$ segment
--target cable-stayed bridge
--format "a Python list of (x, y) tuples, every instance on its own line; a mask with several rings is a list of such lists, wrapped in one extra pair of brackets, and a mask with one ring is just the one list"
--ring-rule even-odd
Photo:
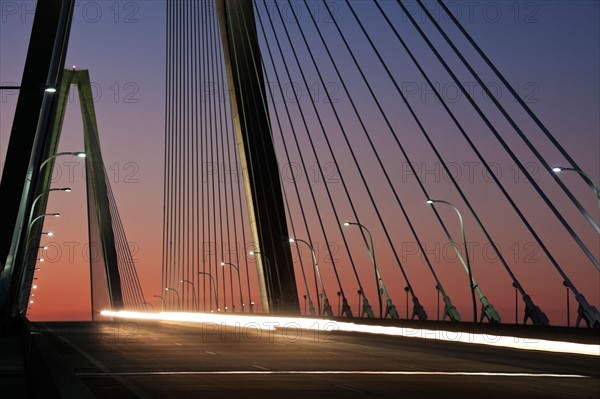
[[(545, 311), (542, 295), (567, 292), (577, 310), (574, 325), (600, 328), (596, 291), (586, 292), (580, 287), (581, 275), (598, 280), (598, 209), (600, 192), (593, 176), (579, 165), (482, 47), (447, 2), (369, 1), (166, 1), (164, 183), (162, 273), (159, 291), (143, 293), (112, 190), (102, 158), (100, 138), (88, 71), (64, 68), (74, 2), (54, 0), (38, 5), (22, 82), (19, 97), (1, 185), (7, 218), (1, 232), (3, 329), (46, 336), (23, 339), (46, 359), (74, 351), (99, 371), (90, 371), (78, 360), (57, 366), (79, 393), (106, 395), (96, 382), (114, 378), (130, 395), (146, 397), (138, 377), (163, 376), (170, 379), (230, 375), (251, 393), (256, 376), (302, 375), (309, 380), (325, 375), (383, 378), (380, 391), (345, 383), (324, 386), (318, 392), (390, 393), (402, 391), (397, 379), (416, 375), (426, 380), (437, 375), (475, 378), (477, 392), (487, 392), (485, 377), (532, 378), (514, 385), (515, 392), (526, 393), (542, 379), (566, 379), (554, 392), (561, 395), (581, 378), (586, 394), (593, 394), (598, 370), (582, 368), (599, 347), (593, 331), (551, 328), (562, 323), (563, 313)], [(118, 369), (119, 347), (111, 346), (115, 358), (97, 359), (104, 341), (91, 339), (113, 327), (112, 316), (119, 334), (170, 343), (202, 351), (191, 330), (202, 328), (201, 338), (232, 335), (245, 346), (257, 343), (244, 328), (255, 322), (252, 332), (311, 331), (311, 323), (330, 322), (337, 342), (357, 340), (346, 356), (361, 357), (365, 348), (393, 348), (393, 337), (380, 342), (361, 333), (423, 338), (430, 328), (439, 332), (430, 355), (452, 358), (463, 351), (473, 351), (462, 369), (431, 370), (431, 358), (415, 364), (417, 375), (401, 366), (392, 355), (379, 354), (388, 368), (354, 361), (346, 368), (310, 369), (322, 359), (317, 355), (308, 357), (299, 371), (293, 363), (252, 363), (249, 358), (227, 364), (213, 347), (214, 368), (202, 369), (182, 352), (140, 344), (138, 356), (148, 349), (174, 363), (166, 368)], [(89, 240), (100, 256), (91, 256), (92, 318), (99, 323), (84, 326), (81, 340), (70, 337), (65, 325), (29, 325), (25, 319), (43, 247), (43, 219), (57, 215), (46, 210), (48, 195), (71, 188), (50, 186), (54, 158), (64, 155), (85, 157)], [(70, 86), (78, 88), (86, 151), (61, 153), (58, 148)], [(502, 356), (515, 368), (504, 372), (499, 364), (476, 371), (482, 357)], [(487, 349), (486, 332), (524, 344)], [(255, 348), (267, 352), (293, 342), (286, 336)], [(439, 338), (445, 332), (472, 334), (459, 343)], [(560, 354), (547, 341), (584, 348)], [(500, 98), (486, 82), (496, 80), (511, 98)], [(527, 349), (544, 352), (518, 362), (509, 362)], [(452, 82), (455, 98), (439, 86), (440, 75)], [(302, 350), (325, 351), (330, 342), (317, 341)], [(516, 179), (507, 179), (498, 163), (510, 163)], [(484, 94), (480, 99), (466, 82), (473, 82)], [(159, 299), (160, 315), (147, 300)], [(30, 378), (39, 378), (40, 369), (29, 368)], [(66, 395), (51, 377), (57, 396)], [(470, 179), (476, 167), (483, 179)], [(570, 373), (552, 373), (563, 365)], [(445, 16), (431, 14), (432, 5)], [(414, 95), (425, 87), (424, 98)]]

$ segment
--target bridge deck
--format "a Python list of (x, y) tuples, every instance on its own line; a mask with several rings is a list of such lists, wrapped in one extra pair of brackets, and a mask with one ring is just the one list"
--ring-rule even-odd
[[(260, 397), (280, 395), (287, 397), (390, 397), (430, 398), (438, 394), (451, 398), (475, 397), (498, 398), (516, 397), (537, 398), (596, 398), (600, 389), (600, 370), (597, 357), (532, 352), (412, 339), (337, 333), (328, 334), (309, 331), (277, 330), (272, 333), (262, 332), (261, 337), (254, 328), (236, 330), (229, 328), (219, 331), (214, 325), (194, 326), (171, 322), (120, 322), (98, 323), (36, 323), (35, 327), (44, 333), (82, 380), (99, 398), (152, 398), (232, 397)], [(552, 376), (523, 376), (522, 374), (552, 374)], [(490, 375), (469, 374), (489, 371)], [(579, 375), (587, 377), (566, 377), (566, 375)], [(435, 372), (464, 374), (434, 374)]]

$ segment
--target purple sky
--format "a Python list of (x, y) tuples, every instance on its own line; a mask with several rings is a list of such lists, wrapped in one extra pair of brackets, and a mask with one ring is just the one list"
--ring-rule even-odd
[[(104, 158), (129, 241), (135, 243), (138, 271), (147, 299), (160, 292), (162, 238), (165, 60), (165, 5), (163, 1), (84, 1), (77, 4), (66, 66), (89, 70), (97, 93), (96, 109)], [(600, 181), (600, 21), (600, 3), (593, 1), (502, 1), (458, 2), (449, 3), (462, 14), (460, 20), (563, 146), (596, 181)], [(490, 183), (474, 156), (426, 87), (424, 82), (368, 2), (354, 1), (362, 21), (370, 30), (437, 145), (460, 176), (459, 181), (525, 287), (554, 324), (565, 324), (565, 294), (559, 276), (533, 242), (497, 189)], [(52, 196), (47, 211), (63, 213), (64, 217), (47, 222), (47, 228), (57, 232), (39, 277), (35, 303), (30, 313), (33, 319), (81, 319), (89, 316), (89, 280), (84, 247), (88, 241), (82, 164), (76, 159), (61, 158), (57, 168), (55, 186), (72, 186), (74, 192)], [(365, 117), (371, 137), (428, 249), (446, 289), (466, 320), (471, 313), (465, 277), (406, 166), (331, 24), (327, 24), (321, 2), (308, 2), (319, 14), (319, 26), (327, 33), (342, 74)], [(451, 105), (485, 156), (502, 174), (501, 179), (575, 284), (595, 306), (600, 306), (600, 274), (584, 256), (514, 167), (512, 162), (462, 98)], [(327, 81), (337, 85), (338, 107), (368, 181), (374, 191), (412, 284), (432, 319), (436, 317), (434, 283), (419, 253), (414, 253), (414, 241), (384, 181), (336, 77), (322, 50), (317, 58), (324, 69)], [(413, 161), (417, 163), (424, 183), (433, 196), (460, 204), (460, 199), (441, 172), (432, 153), (390, 85), (343, 2), (335, 2), (340, 7), (336, 18), (361, 56), (361, 62)], [(404, 315), (404, 283), (344, 145), (327, 103), (321, 102), (325, 122), (364, 223), (372, 227), (380, 270), (399, 312)], [(0, 3), (0, 83), (9, 84), (20, 82), (33, 15), (34, 1)], [(535, 177), (598, 259), (600, 255), (600, 238), (560, 191), (483, 95), (480, 87), (472, 86), (474, 96), (524, 162), (529, 162)], [(469, 242), (473, 242), (474, 265), (480, 286), (508, 323), (514, 319), (514, 292), (501, 265), (494, 261), (473, 219), (464, 213)], [(383, 5), (448, 100), (456, 99), (457, 90), (392, 1), (383, 1)], [(550, 164), (565, 164), (502, 87), (500, 98)], [(83, 148), (82, 128), (76, 99), (68, 109), (60, 149), (74, 151)], [(0, 105), (0, 160), (4, 160), (17, 94), (4, 91)], [(590, 213), (598, 220), (598, 208), (592, 192), (575, 175), (560, 176)], [(367, 290), (373, 285), (369, 262), (357, 232), (348, 231), (353, 256), (361, 268), (361, 278)], [(337, 290), (331, 269), (327, 267), (322, 237), (317, 230), (314, 210), (308, 213), (314, 242), (320, 243), (319, 259), (331, 299)], [(355, 283), (345, 256), (340, 255), (338, 264), (352, 308), (356, 309)], [(308, 123), (317, 145), (322, 166), (331, 161), (313, 114)], [(323, 182), (314, 181), (319, 201), (330, 226), (336, 223), (326, 203)], [(351, 217), (340, 183), (331, 182), (330, 188), (346, 217)], [(459, 233), (455, 216), (449, 209), (438, 209), (457, 240)], [(500, 83), (479, 61), (474, 64), (493, 89)], [(309, 165), (317, 162), (308, 150), (305, 131), (300, 138)], [(322, 97), (324, 93), (312, 68), (308, 78)], [(275, 136), (283, 173), (287, 172), (277, 130)], [(459, 69), (458, 77), (468, 85), (475, 81), (464, 69)], [(455, 39), (461, 36), (443, 17), (439, 20)], [(444, 46), (442, 53), (453, 68), (459, 63)], [(300, 225), (297, 200), (291, 201), (295, 224)], [(461, 39), (459, 45), (471, 60), (475, 54)], [(305, 190), (312, 176), (302, 176), (297, 183)], [(304, 63), (309, 64), (306, 51), (296, 42)], [(341, 245), (341, 238), (331, 227), (331, 240)], [(303, 191), (302, 203), (311, 210), (307, 191)], [(291, 199), (293, 186), (288, 180), (284, 186)], [(423, 25), (427, 32), (433, 32), (430, 22)], [(311, 28), (310, 21), (302, 19), (303, 27)], [(291, 32), (298, 32), (293, 23), (287, 23)], [(370, 303), (376, 304), (375, 294), (370, 292)], [(437, 16), (442, 11), (428, 3)], [(294, 82), (299, 78), (297, 71), (292, 73)], [(307, 96), (300, 103), (308, 108)], [(436, 45), (443, 42), (434, 34)], [(298, 237), (307, 235), (301, 228)]]

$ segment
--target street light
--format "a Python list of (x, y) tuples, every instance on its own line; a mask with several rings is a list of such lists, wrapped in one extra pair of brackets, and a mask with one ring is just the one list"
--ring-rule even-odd
[[(222, 261), (221, 264), (223, 267), (227, 265), (231, 266), (232, 267), (237, 271), (238, 281), (239, 292), (241, 305), (241, 311), (243, 314), (245, 306), (243, 299), (243, 295), (241, 285), (241, 281), (240, 272), (239, 268), (235, 265), (231, 263)], [(233, 313), (234, 311), (235, 313), (235, 306), (233, 294), (233, 285), (231, 288)]]
[(363, 225), (357, 222), (349, 222), (347, 221), (342, 224), (347, 227), (354, 225), (358, 227), (367, 232), (370, 241), (370, 245), (365, 242), (368, 251), (372, 261), (375, 273), (378, 297), (380, 314), (380, 318), (383, 318), (381, 295), (382, 291), (386, 298), (386, 311), (385, 315), (390, 314), (391, 318), (398, 319), (399, 317), (397, 311), (390, 298), (383, 282), (376, 264), (374, 252), (374, 248), (372, 235), (370, 231)]
[(55, 188), (49, 189), (41, 193), (36, 197), (32, 203), (31, 208), (29, 219), (30, 222), (33, 217), (33, 212), (35, 208), (37, 201), (47, 194), (54, 191), (71, 192), (71, 188), (65, 187), (63, 188)]
[(437, 292), (437, 309), (436, 307), (437, 313), (437, 319), (439, 322), (440, 318), (440, 286), (438, 285), (436, 285), (435, 288)]
[(195, 307), (196, 309), (196, 298), (194, 284), (188, 280), (181, 280), (180, 279), (179, 284), (187, 283), (191, 285), (192, 287), (192, 292), (193, 298), (192, 303), (193, 311)]
[(178, 291), (176, 289), (169, 287), (168, 287), (164, 289), (166, 290), (164, 291), (171, 291), (175, 292), (177, 296), (178, 310), (181, 310), (181, 306), (180, 297)]
[[(60, 214), (47, 214), (38, 216), (34, 220), (33, 215), (37, 201), (49, 193), (54, 191), (71, 192), (71, 188), (66, 187), (62, 188), (55, 188), (49, 189), (39, 194), (33, 201), (30, 210), (29, 218), (27, 220), (27, 228), (25, 237), (25, 241), (24, 246), (26, 260), (29, 256), (29, 248), (30, 242), (31, 228), (34, 222), (44, 217), (49, 215), (54, 216), (60, 216)], [(51, 237), (55, 234), (51, 232), (46, 233), (41, 233)]]
[[(218, 295), (218, 287), (213, 277), (210, 273), (204, 272), (200, 272), (199, 270), (198, 274), (209, 276), (210, 280), (209, 279), (210, 284), (209, 291), (212, 287), (212, 289), (215, 295), (215, 298), (217, 310), (219, 310)], [(210, 301), (211, 309), (211, 313), (212, 311), (212, 298)], [(210, 299), (210, 295), (209, 293), (209, 297)]]
[(166, 306), (166, 302), (164, 297), (160, 295), (153, 295), (153, 297), (162, 299), (161, 300), (161, 312), (165, 310), (164, 309)]
[[(468, 273), (470, 290), (471, 294), (473, 309), (473, 320), (476, 324), (477, 320), (477, 306), (474, 291), (476, 284), (473, 278), (470, 260), (469, 257), (463, 219), (461, 214), (457, 207), (448, 201), (440, 200), (429, 199), (425, 202), (430, 205), (434, 205), (436, 203), (440, 203), (445, 204), (451, 207), (456, 213), (458, 217), (460, 225), (461, 233), (462, 238), (464, 246), (464, 251), (466, 263), (466, 268)], [(464, 265), (463, 259), (455, 243), (452, 239), (448, 232), (446, 231), (449, 240), (455, 251), (463, 264)]]
[(39, 219), (43, 218), (47, 216), (49, 216), (53, 217), (58, 218), (61, 216), (60, 213), (45, 213), (37, 217), (30, 222), (31, 225)]
[(406, 294), (406, 319), (410, 318), (409, 317), (409, 295), (410, 289), (407, 285), (405, 288), (404, 286), (404, 290)]
[[(314, 307), (308, 286), (304, 269), (302, 262), (299, 262), (306, 291), (307, 295), (304, 295), (305, 305), (305, 309), (304, 314), (306, 314), (306, 302), (308, 298), (309, 307), (309, 310), (311, 315), (315, 315), (315, 311)], [(296, 241), (292, 238), (290, 238), (288, 242), (293, 243)], [(317, 292), (317, 300), (319, 301), (318, 293), (318, 289)], [(319, 310), (320, 312), (320, 302), (318, 302)]]
[(599, 206), (600, 208), (600, 188), (598, 185), (590, 175), (584, 171), (577, 168), (565, 167), (560, 166), (556, 166), (552, 168), (553, 172), (557, 174), (566, 171), (571, 171), (580, 174), (586, 181), (591, 187), (595, 193), (597, 197)]
[(43, 218), (48, 217), (59, 217), (62, 215), (58, 213), (46, 213), (48, 214), (43, 214), (38, 216), (32, 220), (29, 224), (29, 228), (30, 227), (37, 221)]
[(569, 290), (570, 292), (569, 284), (567, 281), (563, 281), (563, 285), (565, 286), (566, 290), (566, 312), (567, 327), (570, 327), (570, 301)]
[(481, 321), (485, 315), (490, 323), (500, 323), (500, 316), (489, 302), (477, 284), (473, 276), (471, 269), (471, 264), (469, 258), (469, 252), (467, 248), (467, 240), (465, 236), (465, 231), (462, 216), (456, 206), (447, 201), (440, 200), (428, 199), (426, 202), (430, 205), (437, 203), (446, 204), (453, 208), (459, 218), (461, 233), (464, 245), (465, 258), (464, 260), (459, 250), (447, 229), (443, 226), (446, 236), (458, 258), (469, 275), (471, 298), (473, 302), (473, 321), (477, 323), (477, 303), (475, 300), (475, 294), (474, 290), (477, 290), (482, 305), (481, 314)]
[(515, 289), (515, 324), (518, 324), (518, 286), (514, 281), (512, 284), (513, 289), (514, 287)]
[(87, 156), (85, 152), (80, 151), (78, 152), (61, 152), (49, 157), (42, 162), (39, 169), (41, 171), (44, 166), (50, 161), (60, 156), (69, 155), (76, 156), (80, 158), (84, 158)]

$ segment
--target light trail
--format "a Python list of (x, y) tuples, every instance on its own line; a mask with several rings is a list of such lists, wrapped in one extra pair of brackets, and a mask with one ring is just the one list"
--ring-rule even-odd
[(127, 319), (170, 321), (197, 323), (208, 323), (218, 326), (238, 327), (243, 326), (264, 330), (291, 329), (363, 333), (459, 343), (482, 345), (523, 350), (596, 356), (600, 357), (600, 345), (507, 336), (462, 332), (401, 327), (368, 325), (324, 319), (290, 317), (230, 315), (209, 313), (164, 312), (158, 313), (151, 313), (124, 311), (102, 311), (101, 315)]

